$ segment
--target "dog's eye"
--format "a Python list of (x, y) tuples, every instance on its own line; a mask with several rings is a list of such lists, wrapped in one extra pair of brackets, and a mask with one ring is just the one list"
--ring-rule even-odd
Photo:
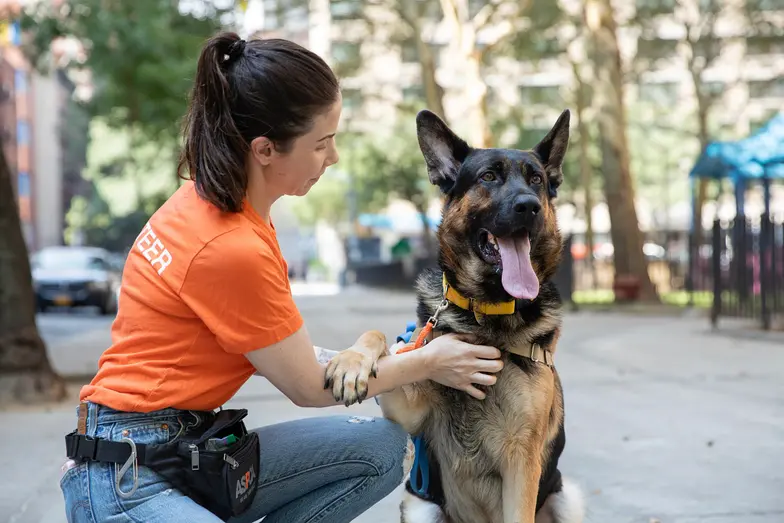
[(543, 181), (541, 176), (539, 175), (533, 175), (530, 180), (530, 184), (537, 185), (541, 184), (542, 182)]
[(480, 176), (483, 181), (490, 182), (494, 181), (496, 178), (495, 174), (491, 171), (487, 171)]

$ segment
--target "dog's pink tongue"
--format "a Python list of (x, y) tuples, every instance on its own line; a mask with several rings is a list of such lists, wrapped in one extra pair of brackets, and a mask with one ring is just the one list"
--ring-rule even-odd
[(496, 238), (502, 260), (502, 284), (507, 293), (516, 298), (532, 300), (539, 294), (539, 282), (531, 264), (530, 255), (530, 241), (527, 236), (523, 238)]

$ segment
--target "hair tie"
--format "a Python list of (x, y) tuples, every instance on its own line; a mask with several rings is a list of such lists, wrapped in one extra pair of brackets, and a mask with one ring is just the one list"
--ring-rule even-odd
[(236, 41), (231, 44), (225, 57), (224, 62), (228, 64), (236, 60), (243, 55), (246, 45), (246, 41), (243, 39), (241, 39)]

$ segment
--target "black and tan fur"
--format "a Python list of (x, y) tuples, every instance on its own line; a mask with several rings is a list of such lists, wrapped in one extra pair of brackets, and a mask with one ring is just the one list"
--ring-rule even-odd
[[(423, 325), (443, 300), (442, 273), (461, 295), (489, 303), (511, 300), (501, 284), (501, 270), (485, 262), (477, 248), (478, 230), (487, 228), (495, 235), (511, 234), (516, 226), (510, 206), (517, 195), (535, 196), (541, 206), (530, 232), (532, 265), (541, 285), (538, 296), (531, 301), (518, 300), (514, 316), (477, 316), (452, 304), (439, 316), (439, 331), (472, 334), (477, 343), (499, 347), (505, 364), (494, 386), (480, 387), (488, 396), (481, 401), (465, 393), (430, 381), (412, 384), (380, 396), (383, 414), (401, 425), (411, 434), (424, 434), (431, 468), (430, 500), (415, 497), (409, 486), (401, 508), (401, 521), (408, 523), (576, 523), (582, 521), (582, 502), (578, 488), (563, 481), (557, 463), (565, 444), (563, 394), (556, 369), (503, 350), (535, 342), (554, 354), (561, 329), (560, 297), (551, 279), (559, 263), (562, 245), (553, 202), (563, 177), (561, 166), (568, 142), (569, 112), (565, 111), (545, 138), (530, 151), (471, 148), (432, 113), (423, 110), (417, 117), (418, 137), (431, 180), (445, 195), (443, 218), (438, 232), (440, 271), (426, 271), (417, 283), (419, 325)], [(493, 172), (491, 184), (482, 178), (486, 172)]]

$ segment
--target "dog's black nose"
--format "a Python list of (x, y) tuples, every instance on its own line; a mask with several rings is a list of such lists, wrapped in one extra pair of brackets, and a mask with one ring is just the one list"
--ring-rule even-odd
[(516, 197), (513, 204), (513, 209), (522, 219), (525, 226), (531, 226), (537, 215), (541, 210), (541, 205), (537, 197), (532, 195), (523, 194)]

